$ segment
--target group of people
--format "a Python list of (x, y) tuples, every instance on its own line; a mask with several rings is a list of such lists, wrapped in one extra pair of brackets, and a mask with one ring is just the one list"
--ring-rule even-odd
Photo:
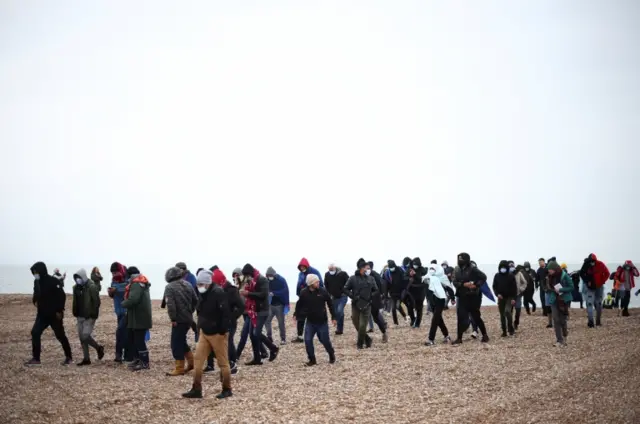
[[(609, 279), (614, 280), (620, 296), (623, 315), (628, 316), (628, 303), (639, 270), (628, 260), (613, 273), (594, 254), (590, 254), (579, 271), (571, 273), (553, 257), (546, 262), (542, 257), (535, 272), (527, 261), (522, 266), (507, 260), (500, 261), (490, 290), (487, 277), (467, 253), (460, 253), (455, 268), (434, 260), (424, 267), (420, 258), (405, 258), (400, 266), (393, 260), (387, 261), (380, 274), (373, 269), (373, 263), (358, 259), (355, 273), (350, 275), (332, 263), (324, 276), (304, 258), (298, 263), (297, 300), (294, 311), (297, 334), (292, 342), (305, 343), (308, 367), (317, 364), (313, 340), (316, 336), (328, 354), (329, 364), (336, 361), (329, 330), (329, 317), (336, 328), (335, 337), (344, 333), (344, 309), (350, 298), (352, 323), (357, 333), (356, 348), (361, 349), (372, 347), (373, 340), (369, 334), (374, 322), (380, 330), (383, 344), (388, 341), (388, 325), (385, 320), (385, 312), (391, 315), (395, 326), (399, 325), (398, 312), (416, 329), (421, 326), (425, 301), (431, 320), (425, 344), (433, 347), (439, 329), (446, 343), (462, 345), (464, 333), (472, 326), (472, 337), (485, 343), (490, 341), (480, 310), (483, 296), (497, 301), (503, 337), (515, 334), (519, 326), (523, 304), (528, 315), (537, 310), (533, 296), (536, 288), (540, 288), (542, 313), (548, 317), (548, 328), (555, 328), (556, 346), (566, 346), (569, 306), (580, 283), (587, 305), (588, 327), (601, 326), (604, 284)], [(231, 375), (238, 372), (238, 361), (249, 338), (253, 356), (246, 366), (261, 366), (264, 360), (276, 361), (281, 346), (286, 344), (286, 317), (290, 304), (288, 283), (270, 266), (264, 275), (250, 264), (234, 269), (230, 281), (217, 265), (191, 273), (184, 262), (179, 262), (165, 272), (166, 284), (162, 303), (171, 321), (170, 345), (176, 366), (166, 375), (178, 377), (194, 370), (193, 385), (183, 396), (189, 398), (202, 398), (202, 373), (214, 371), (214, 358), (220, 369), (222, 388), (219, 399), (232, 396)], [(112, 281), (107, 293), (113, 300), (117, 321), (114, 362), (126, 362), (132, 371), (149, 369), (149, 352), (146, 345), (152, 325), (152, 312), (149, 281), (136, 267), (114, 262), (110, 268)], [(72, 353), (63, 325), (66, 296), (63, 289), (65, 276), (56, 269), (50, 276), (44, 262), (37, 262), (30, 268), (34, 278), (33, 304), (38, 308), (32, 332), (32, 359), (24, 365), (40, 366), (41, 332), (51, 326), (65, 353), (64, 365), (72, 364)], [(91, 365), (89, 347), (95, 349), (99, 360), (105, 356), (104, 347), (94, 340), (92, 334), (100, 309), (101, 273), (95, 267), (89, 276), (83, 268), (74, 273), (73, 310), (84, 357), (77, 366)], [(455, 306), (457, 319), (456, 339), (452, 340), (442, 314), (450, 305)], [(280, 347), (273, 342), (272, 319), (277, 317), (280, 340)], [(196, 343), (195, 354), (186, 339), (190, 331), (194, 331)], [(239, 317), (243, 319), (238, 344), (235, 339)]]

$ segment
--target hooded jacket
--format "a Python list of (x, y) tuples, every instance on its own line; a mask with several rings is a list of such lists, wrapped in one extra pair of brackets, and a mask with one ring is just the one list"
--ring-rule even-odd
[(604, 263), (598, 259), (596, 255), (592, 253), (585, 259), (580, 272), (580, 275), (587, 288), (594, 290), (603, 286), (609, 278), (610, 272)]
[[(408, 281), (408, 286), (409, 290), (414, 289), (425, 289), (428, 285), (426, 280), (422, 279), (427, 273), (425, 268), (423, 268), (421, 260), (418, 256), (411, 261), (411, 267), (406, 271), (406, 277)], [(411, 270), (415, 271), (414, 277), (409, 276)]]
[(201, 295), (201, 300), (197, 307), (198, 317), (198, 327), (205, 335), (222, 335), (227, 333), (232, 325), (232, 314), (230, 310), (228, 298), (224, 290), (216, 284), (211, 284), (209, 289)]
[(150, 295), (150, 283), (144, 275), (133, 272), (135, 269), (129, 268), (130, 279), (129, 282), (129, 296), (122, 302), (122, 306), (127, 310), (127, 328), (133, 330), (147, 330), (152, 328), (152, 311)]
[(408, 256), (403, 259), (402, 265), (401, 269), (402, 267), (403, 272), (407, 272), (408, 270), (411, 266), (412, 259)]
[(344, 289), (345, 294), (352, 299), (352, 307), (359, 311), (365, 310), (368, 307), (370, 307), (372, 302), (378, 291), (375, 281), (372, 276), (362, 275), (357, 270), (356, 273), (350, 277), (345, 286)]
[[(476, 267), (472, 265), (470, 255), (466, 253), (462, 253), (457, 256), (463, 261), (462, 267), (460, 264), (454, 269), (454, 279), (453, 284), (456, 289), (456, 296), (460, 297), (465, 296), (479, 296), (480, 292), (480, 287), (486, 283), (487, 277), (483, 272)], [(468, 282), (474, 283), (475, 288), (468, 288), (463, 285)]]
[(93, 319), (98, 319), (100, 306), (101, 303), (98, 288), (94, 281), (93, 281), (87, 277), (87, 273), (85, 269), (79, 269), (73, 276), (74, 281), (79, 278), (84, 284), (80, 284), (76, 283), (73, 288), (72, 312), (74, 317), (78, 318)]
[(384, 278), (388, 281), (389, 292), (392, 298), (396, 299), (400, 299), (403, 292), (407, 287), (408, 282), (408, 278), (405, 274), (405, 270), (397, 265), (394, 260), (388, 260), (388, 267), (384, 274)]
[[(628, 277), (628, 282), (631, 289), (635, 288), (635, 277), (640, 277), (640, 273), (631, 260), (627, 260), (623, 266), (619, 266), (614, 274), (615, 274), (614, 279), (624, 284), (627, 283), (627, 279)], [(626, 266), (629, 269), (625, 269)]]
[(517, 285), (518, 291), (518, 296), (523, 295), (529, 286), (529, 282), (530, 276), (525, 270), (523, 266), (517, 265), (515, 272), (515, 277)]
[(63, 282), (48, 274), (47, 268), (44, 262), (36, 262), (30, 269), (32, 273), (38, 275), (40, 279), (34, 279), (34, 290), (32, 300), (33, 304), (37, 306), (37, 313), (44, 316), (50, 317), (65, 310), (66, 296), (63, 287)]
[(508, 261), (502, 260), (499, 265), (499, 269), (504, 268), (508, 271), (504, 273), (499, 272), (495, 274), (493, 282), (493, 291), (496, 296), (501, 296), (505, 299), (513, 299), (517, 296), (518, 290), (516, 279), (514, 275), (507, 270), (509, 270)]
[(97, 288), (98, 292), (100, 292), (102, 288), (101, 283), (103, 281), (103, 277), (99, 271), (95, 266), (92, 270), (91, 275), (91, 281), (93, 281)]
[(255, 291), (247, 293), (247, 297), (253, 299), (256, 303), (256, 315), (268, 315), (270, 310), (269, 297), (269, 283), (268, 279), (258, 273), (257, 278), (254, 273), (254, 278), (256, 282)]
[(230, 282), (226, 281), (222, 287), (225, 293), (226, 293), (232, 320), (231, 324), (232, 328), (236, 323), (237, 319), (244, 314), (245, 310), (245, 303), (242, 297), (240, 296), (238, 288)]
[(524, 271), (528, 277), (527, 278), (527, 288), (525, 292), (525, 295), (529, 296), (533, 296), (535, 289), (536, 273), (531, 267), (531, 266), (530, 262), (526, 261), (524, 263)]
[(343, 290), (349, 278), (347, 272), (341, 270), (341, 269), (336, 267), (336, 272), (332, 276), (330, 272), (325, 273), (325, 285), (328, 292), (331, 296), (335, 299), (342, 297), (345, 295)]
[[(284, 305), (287, 309), (290, 303), (289, 294), (289, 290), (287, 282), (281, 275), (277, 273), (273, 267), (269, 267), (266, 272), (267, 278), (269, 281), (269, 291), (273, 294), (271, 297), (271, 305)], [(273, 280), (269, 279), (273, 277)]]
[(306, 268), (305, 272), (300, 271), (298, 277), (296, 289), (296, 295), (299, 296), (302, 289), (306, 288), (306, 276), (310, 274), (318, 275), (320, 282), (320, 287), (324, 287), (324, 284), (322, 276), (318, 270), (310, 266), (309, 262), (306, 258), (302, 258), (299, 263), (298, 270), (302, 267)]
[(309, 323), (316, 324), (323, 324), (328, 321), (327, 314), (327, 309), (328, 307), (331, 317), (334, 321), (334, 310), (332, 300), (330, 294), (323, 288), (312, 290), (308, 287), (303, 289), (299, 298), (298, 302), (296, 302), (294, 316), (304, 316)]
[(171, 322), (175, 322), (181, 324), (191, 324), (193, 321), (193, 314), (198, 302), (198, 297), (194, 291), (190, 283), (182, 279), (182, 272), (179, 268), (173, 267), (168, 269), (165, 275), (166, 284), (163, 298), (165, 298), (168, 315)]
[(454, 290), (453, 287), (445, 274), (443, 267), (437, 264), (433, 264), (429, 266), (430, 269), (434, 269), (435, 273), (432, 275), (428, 274), (429, 285), (429, 289), (434, 295), (436, 297), (440, 299), (447, 299), (447, 291), (453, 294)]

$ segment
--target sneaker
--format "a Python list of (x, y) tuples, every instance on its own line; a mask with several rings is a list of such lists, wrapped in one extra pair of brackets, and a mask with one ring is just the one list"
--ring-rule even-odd
[(63, 366), (67, 366), (72, 364), (73, 362), (72, 358), (67, 358), (60, 364)]
[(329, 357), (329, 362), (330, 364), (334, 364), (336, 361), (336, 359), (335, 354), (330, 354)]
[(409, 317), (407, 316), (405, 316), (405, 321), (406, 323), (410, 323), (411, 321)]
[(509, 336), (513, 337), (514, 335), (515, 337), (515, 331), (511, 331), (510, 333), (509, 331)]
[(435, 342), (431, 340), (427, 340), (425, 343), (425, 346), (434, 346), (435, 344)]
[(471, 336), (473, 339), (477, 339), (478, 338), (478, 334), (477, 331), (473, 331), (471, 334)]
[(189, 391), (182, 394), (182, 397), (186, 398), (197, 399), (203, 398), (202, 397), (202, 391), (201, 389), (197, 389), (192, 387)]
[(342, 335), (343, 333), (343, 331), (337, 331), (336, 330), (335, 335)]
[(279, 349), (275, 349), (271, 351), (268, 358), (269, 362), (273, 362), (277, 357), (279, 352)]
[(245, 366), (258, 366), (263, 364), (262, 361), (253, 359), (255, 360), (253, 360), (250, 361), (245, 363)]
[(281, 339), (280, 345), (283, 346), (281, 345), (286, 345), (287, 343), (287, 341), (283, 339), (282, 341)]
[(98, 346), (97, 352), (98, 358), (98, 360), (102, 360), (104, 358), (105, 354), (104, 346)]
[(566, 343), (557, 342), (552, 346), (557, 347), (566, 347)]
[(138, 361), (136, 365), (130, 369), (134, 372), (145, 370), (147, 370), (150, 368), (149, 363), (146, 363), (142, 361)]
[(445, 338), (444, 336), (443, 343), (446, 344), (450, 344), (452, 341), (450, 337), (451, 336), (446, 336)]
[(484, 343), (488, 343), (490, 341), (489, 336), (485, 334), (485, 335), (482, 336), (481, 342)]
[(125, 365), (126, 364), (128, 368), (132, 368), (137, 364), (137, 360), (132, 360), (134, 361), (125, 361)]
[(533, 305), (532, 310), (533, 313), (537, 312), (536, 311), (536, 305)]
[(214, 366), (207, 365), (204, 369), (203, 372), (206, 373), (214, 372), (215, 370)]
[(317, 365), (317, 363), (315, 359), (310, 359), (309, 361), (305, 363), (305, 366), (309, 367)]
[(362, 350), (364, 349), (363, 345), (357, 345), (357, 350)]
[(230, 365), (230, 371), (232, 375), (236, 375), (238, 373), (238, 369), (239, 370), (236, 362), (231, 362)]
[(452, 342), (452, 346), (458, 346), (462, 344), (462, 340), (461, 338), (457, 338), (456, 340)]
[(29, 367), (37, 367), (41, 366), (41, 362), (40, 361), (35, 359), (32, 359), (25, 363), (24, 362), (24, 366)]
[(303, 343), (304, 339), (303, 341), (302, 337), (299, 336), (297, 337), (291, 341), (293, 342), (291, 343)]
[(229, 389), (225, 389), (227, 390), (224, 390), (219, 394), (215, 397), (218, 399), (224, 399), (233, 396), (233, 394), (231, 390)]
[(387, 343), (388, 341), (388, 336), (386, 332), (384, 334), (383, 332), (382, 339), (382, 343)]
[(83, 360), (75, 365), (80, 366), (84, 366), (91, 365), (91, 361), (88, 359), (83, 359)]
[(594, 328), (594, 322), (590, 320), (588, 322), (588, 328)]

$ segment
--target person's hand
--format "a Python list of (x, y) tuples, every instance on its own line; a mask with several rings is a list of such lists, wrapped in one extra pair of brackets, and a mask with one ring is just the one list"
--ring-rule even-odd
[(177, 326), (177, 322), (173, 322), (171, 323), (172, 327), (176, 327)]
[(274, 296), (273, 292), (269, 292), (269, 295), (273, 297)]
[(475, 288), (475, 284), (472, 282), (468, 282), (464, 284), (464, 286), (470, 289), (471, 289)]
[(503, 296), (502, 295), (498, 295), (498, 299), (501, 300), (503, 299)]
[(248, 292), (247, 290), (240, 290), (240, 295), (241, 295), (246, 297)]
[(332, 320), (332, 324), (335, 328), (337, 325), (337, 321), (336, 320)]
[(511, 305), (514, 306), (515, 306), (516, 302), (516, 301), (512, 299), (511, 301)]

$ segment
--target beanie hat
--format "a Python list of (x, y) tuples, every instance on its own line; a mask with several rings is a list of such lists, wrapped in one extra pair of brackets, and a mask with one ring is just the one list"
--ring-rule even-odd
[(360, 258), (357, 262), (357, 268), (358, 270), (364, 268), (367, 264), (367, 262), (362, 258)]
[(277, 274), (274, 268), (270, 266), (270, 267), (267, 268), (266, 275), (269, 276), (275, 276)]
[(179, 268), (183, 270), (187, 270), (187, 267), (185, 263), (183, 262), (179, 262), (177, 263), (176, 263), (175, 267)]
[(131, 266), (127, 269), (127, 273), (129, 276), (136, 275), (140, 274), (140, 272), (137, 267), (133, 266)]
[(218, 269), (216, 269), (213, 273), (212, 279), (213, 283), (214, 283), (220, 286), (224, 285), (226, 281), (226, 277), (222, 271)]
[(232, 273), (232, 275), (242, 275), (242, 269), (240, 268), (235, 268)]
[(254, 273), (254, 267), (250, 264), (246, 264), (242, 269), (242, 275), (247, 276), (253, 277)]
[(305, 281), (307, 286), (308, 286), (315, 283), (320, 281), (318, 276), (314, 274), (310, 274), (306, 276), (306, 280)]
[(180, 280), (182, 278), (183, 272), (182, 270), (176, 267), (171, 267), (166, 271), (165, 276), (165, 281), (168, 283), (174, 281)]
[(567, 268), (567, 264), (566, 263), (563, 263), (559, 266), (564, 270), (568, 269)]
[(196, 280), (198, 285), (199, 284), (210, 285), (212, 282), (212, 278), (213, 274), (208, 270), (203, 270), (198, 274)]
[(556, 261), (550, 261), (547, 266), (548, 271), (549, 270), (552, 270), (557, 271), (561, 269), (561, 268)]

